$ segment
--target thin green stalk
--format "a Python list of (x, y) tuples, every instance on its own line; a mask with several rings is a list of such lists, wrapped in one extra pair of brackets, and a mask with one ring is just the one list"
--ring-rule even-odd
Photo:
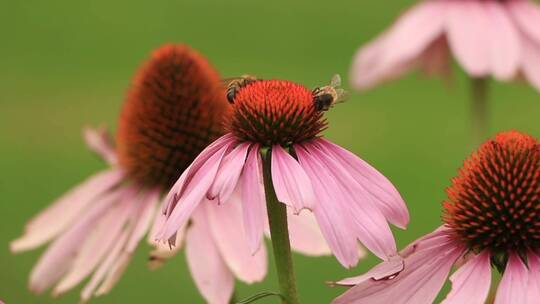
[(489, 99), (488, 92), (489, 88), (488, 83), (488, 78), (484, 77), (479, 78), (471, 78), (471, 89), (472, 131), (474, 149), (480, 145), (487, 139), (489, 124)]
[(264, 159), (263, 170), (265, 191), (266, 195), (267, 208), (272, 244), (280, 289), (283, 304), (299, 304), (299, 302), (293, 265), (288, 231), (287, 214), (286, 206), (278, 200), (273, 186), (271, 174), (271, 151), (268, 151)]

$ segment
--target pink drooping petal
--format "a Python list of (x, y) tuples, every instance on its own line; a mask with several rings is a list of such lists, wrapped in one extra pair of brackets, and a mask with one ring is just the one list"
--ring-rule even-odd
[(84, 136), (87, 146), (97, 154), (110, 165), (117, 165), (118, 161), (117, 155), (109, 132), (105, 129), (85, 128), (84, 131)]
[(520, 62), (520, 48), (519, 33), (514, 25), (503, 4), (495, 1), (487, 1), (482, 3), (490, 21), (490, 26), (488, 26), (488, 32), (484, 33), (489, 37), (490, 43), (490, 54), (491, 70), (496, 79), (508, 81), (515, 78)]
[[(163, 214), (157, 214), (155, 218), (147, 238), (147, 242), (155, 248), (150, 252), (149, 258), (148, 267), (153, 270), (157, 269), (164, 265), (169, 259), (176, 255), (183, 245), (184, 241), (186, 227), (182, 228), (176, 232), (176, 239), (172, 247), (164, 242), (156, 241), (155, 236), (158, 232), (160, 228), (166, 220), (166, 216)], [(161, 206), (167, 203), (162, 199)]]
[(267, 272), (267, 257), (265, 245), (253, 255), (246, 235), (243, 228), (242, 221), (242, 206), (239, 201), (233, 201), (226, 204), (216, 205), (210, 202), (205, 203), (201, 208), (205, 209), (210, 229), (216, 245), (225, 262), (236, 277), (241, 280), (249, 284), (262, 281)]
[(186, 238), (186, 256), (189, 268), (197, 287), (207, 302), (211, 304), (228, 304), (232, 296), (234, 289), (234, 278), (221, 256), (212, 236), (208, 223), (204, 219), (203, 209), (199, 208), (194, 214), (193, 219), (193, 223), (188, 230)]
[(336, 182), (325, 174), (323, 166), (318, 161), (314, 160), (304, 148), (300, 146), (294, 146), (300, 163), (310, 179), (316, 195), (317, 201), (313, 209), (314, 213), (323, 235), (332, 251), (340, 263), (345, 267), (350, 268), (356, 265), (359, 259), (358, 243), (356, 237), (354, 226), (347, 209), (341, 207), (346, 203), (342, 193), (335, 193), (329, 189), (336, 189), (338, 186)]
[(376, 85), (383, 81), (394, 78), (407, 71), (403, 66), (414, 67), (406, 63), (415, 61), (429, 45), (433, 41), (442, 34), (443, 28), (443, 15), (445, 6), (444, 1), (426, 1), (417, 5), (408, 11), (393, 25), (391, 29), (373, 42), (359, 51), (355, 57), (351, 73), (352, 85), (358, 89), (366, 89)]
[(255, 254), (260, 247), (264, 237), (264, 231), (266, 220), (266, 204), (262, 166), (262, 161), (260, 153), (260, 147), (256, 145), (250, 149), (240, 180), (240, 189), (242, 197), (242, 204), (244, 228), (252, 254)]
[(306, 150), (308, 150), (313, 161), (321, 164), (321, 169), (320, 173), (328, 179), (333, 179), (336, 183), (336, 188), (328, 188), (333, 196), (342, 195), (345, 199), (341, 204), (341, 208), (350, 214), (351, 222), (355, 225), (350, 228), (355, 230), (357, 238), (371, 251), (383, 260), (397, 254), (397, 250), (394, 238), (389, 226), (384, 216), (378, 207), (372, 200), (372, 196), (360, 184), (356, 183), (354, 179), (348, 172), (348, 168), (343, 166), (332, 156), (318, 149), (316, 145), (305, 144)]
[(303, 208), (312, 209), (315, 201), (315, 195), (313, 191), (311, 183), (307, 175), (297, 161), (286, 151), (279, 145), (274, 145), (272, 149), (271, 166), (272, 179), (276, 194), (279, 201), (286, 204), (294, 209), (296, 213), (299, 213)]
[(504, 304), (527, 303), (528, 269), (519, 256), (513, 252), (509, 257), (509, 259), (500, 283), (498, 287), (494, 304)]
[(374, 201), (390, 223), (404, 229), (409, 224), (409, 215), (407, 207), (404, 201), (398, 191), (388, 179), (373, 167), (349, 151), (324, 139), (316, 141), (317, 146), (338, 162), (343, 168), (347, 169), (347, 173), (351, 175), (356, 181), (359, 184), (370, 193)]
[(160, 196), (160, 192), (155, 190), (143, 196), (141, 201), (138, 207), (138, 212), (134, 224), (133, 230), (128, 241), (128, 243), (125, 249), (127, 252), (132, 253), (134, 252), (140, 242), (148, 232), (149, 229), (156, 212), (156, 208), (159, 202)]
[(53, 242), (42, 256), (32, 271), (30, 278), (30, 289), (36, 293), (42, 293), (58, 281), (70, 268), (77, 254), (94, 227), (97, 221), (110, 207), (120, 197), (124, 195), (129, 195), (124, 191), (118, 191), (107, 195), (95, 201), (82, 217), (69, 229)]
[(540, 43), (535, 43), (529, 39), (523, 36), (522, 43), (522, 66), (523, 72), (528, 81), (531, 83), (533, 87), (540, 91)]
[(490, 254), (488, 250), (484, 250), (483, 252), (471, 259), (450, 277), (452, 284), (452, 289), (443, 302), (443, 304), (483, 304), (486, 300), (490, 289), (491, 281), (491, 275)]
[[(320, 230), (313, 213), (307, 210), (304, 211), (299, 214), (296, 214), (288, 207), (288, 224), (291, 247), (294, 251), (301, 253), (308, 256), (319, 256), (330, 255), (331, 251)], [(365, 255), (365, 251), (360, 248), (360, 251), (363, 257)]]
[(85, 209), (89, 206), (94, 204), (96, 200), (106, 192), (118, 184), (124, 177), (120, 171), (112, 169), (95, 175), (66, 194), (30, 221), (26, 227), (24, 235), (10, 244), (11, 252), (17, 252), (30, 250), (38, 247), (49, 241), (68, 228), (86, 212)]
[(447, 26), (447, 35), (451, 49), (457, 60), (471, 76), (479, 77), (487, 75), (490, 69), (490, 57), (489, 48), (490, 42), (486, 34), (490, 31), (489, 27), (490, 25), (483, 7), (480, 1), (452, 1), (448, 7)]
[(532, 1), (508, 1), (504, 3), (506, 7), (510, 13), (513, 20), (519, 27), (522, 32), (530, 39), (540, 46), (540, 6)]
[(57, 285), (54, 289), (53, 294), (58, 296), (70, 290), (92, 273), (100, 262), (105, 256), (114, 246), (115, 242), (129, 219), (134, 213), (135, 209), (133, 203), (139, 203), (132, 194), (128, 197), (123, 198), (121, 202), (115, 206), (110, 206), (105, 214), (93, 223), (94, 227), (89, 233), (76, 256), (68, 272)]
[(362, 275), (354, 277), (344, 279), (333, 284), (343, 286), (347, 286), (351, 287), (365, 282), (368, 280), (374, 280), (376, 281), (385, 279), (390, 278), (403, 271), (404, 267), (404, 261), (402, 257), (398, 255), (390, 258), (389, 260), (377, 265), (372, 269), (366, 273)]
[(215, 180), (210, 189), (207, 195), (208, 199), (214, 200), (216, 197), (220, 203), (226, 202), (230, 197), (236, 186), (245, 163), (250, 144), (246, 143), (240, 144), (225, 157), (220, 167)]
[(127, 231), (123, 231), (116, 241), (114, 247), (108, 252), (107, 256), (103, 262), (99, 266), (88, 283), (83, 289), (81, 293), (81, 300), (85, 302), (89, 301), (92, 296), (96, 295), (95, 291), (98, 287), (103, 281), (110, 271), (112, 267), (117, 260), (128, 239), (128, 235)]
[(189, 185), (196, 174), (201, 168), (204, 165), (209, 161), (209, 159), (224, 148), (229, 146), (235, 142), (234, 138), (232, 134), (226, 134), (215, 141), (207, 147), (199, 154), (188, 168), (182, 173), (180, 177), (170, 190), (165, 199), (166, 204), (163, 206), (162, 211), (167, 217), (169, 217), (179, 200), (183, 195), (187, 185)]
[[(334, 300), (333, 304), (388, 304), (432, 303), (442, 287), (455, 261), (463, 254), (466, 249), (442, 232), (434, 232), (432, 237), (422, 239), (409, 248), (408, 254), (405, 258), (403, 271), (385, 278), (377, 280), (373, 278), (368, 280), (360, 280), (361, 283), (350, 289), (343, 295)], [(381, 276), (390, 272), (383, 272)]]
[(528, 266), (528, 285), (527, 289), (528, 293), (527, 296), (528, 300), (527, 303), (533, 303), (539, 299), (540, 299), (540, 257), (537, 252), (530, 251), (527, 256)]
[[(231, 141), (226, 141), (216, 152), (208, 148), (203, 151), (199, 157), (207, 161), (198, 166), (198, 170), (194, 170), (191, 178), (186, 177), (185, 182), (180, 191), (181, 193), (175, 206), (170, 215), (162, 226), (157, 238), (161, 240), (168, 240), (181, 228), (185, 225), (198, 205), (202, 202), (205, 197), (215, 178), (217, 172), (222, 160), (229, 148), (235, 142)], [(177, 189), (172, 189), (171, 192), (179, 191)], [(193, 163), (191, 170), (195, 168)], [(206, 155), (210, 153), (212, 155)]]
[(95, 293), (96, 296), (101, 296), (109, 293), (118, 282), (123, 275), (127, 268), (131, 260), (132, 255), (124, 251), (123, 251), (116, 260), (115, 260), (106, 276), (98, 289)]

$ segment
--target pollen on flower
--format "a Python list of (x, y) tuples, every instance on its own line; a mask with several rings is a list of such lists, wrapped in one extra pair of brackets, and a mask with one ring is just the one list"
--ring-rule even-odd
[(156, 50), (149, 61), (139, 70), (130, 89), (122, 111), (117, 140), (119, 160), (120, 166), (137, 181), (150, 186), (170, 187), (184, 170), (204, 148), (222, 134), (222, 120), (229, 106), (219, 75), (203, 56), (187, 46), (168, 45)]
[(312, 92), (305, 87), (288, 81), (274, 80), (267, 81), (257, 81), (241, 89), (235, 98), (230, 119), (226, 122), (226, 126), (239, 140), (259, 143), (265, 146), (280, 144), (285, 146), (315, 138), (320, 132), (327, 127), (322, 112), (316, 110)]
[(540, 249), (540, 144), (535, 138), (519, 132), (507, 132), (499, 135), (481, 146), (477, 152), (466, 161), (457, 178), (453, 179), (453, 185), (447, 189), (448, 199), (444, 204), (446, 211), (444, 218), (445, 222), (456, 232), (457, 237), (468, 245), (471, 249), (476, 251), (487, 249), (491, 251), (494, 256), (503, 254), (503, 261), (510, 251), (522, 254), (528, 249)]

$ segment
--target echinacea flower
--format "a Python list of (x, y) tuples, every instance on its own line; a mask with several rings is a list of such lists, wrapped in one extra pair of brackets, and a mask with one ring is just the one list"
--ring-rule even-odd
[(394, 79), (417, 67), (429, 74), (449, 74), (451, 53), (471, 78), (491, 76), (499, 80), (505, 81), (523, 77), (538, 90), (540, 90), (540, 6), (530, 0), (425, 0), (410, 9), (399, 18), (393, 26), (372, 42), (358, 51), (351, 70), (352, 85), (359, 90), (370, 88), (388, 80)]
[(180, 178), (169, 193), (164, 212), (164, 222), (156, 238), (162, 240), (174, 240), (175, 233), (187, 224), (193, 213), (202, 204), (217, 209), (233, 204), (241, 206), (244, 228), (251, 251), (255, 253), (260, 249), (267, 223), (265, 194), (270, 190), (263, 185), (263, 161), (271, 163), (271, 176), (277, 199), (298, 214), (304, 209), (313, 212), (320, 228), (333, 253), (342, 265), (349, 268), (357, 264), (359, 257), (358, 240), (379, 257), (385, 260), (396, 254), (395, 242), (388, 223), (404, 228), (409, 222), (407, 207), (396, 189), (382, 174), (350, 152), (322, 138), (320, 134), (327, 126), (321, 106), (316, 104), (320, 100), (331, 101), (331, 95), (317, 100), (315, 92), (295, 83), (279, 80), (250, 80), (229, 95), (232, 104), (231, 115), (224, 124), (229, 133), (221, 137), (202, 152)]
[[(33, 249), (48, 242), (52, 243), (33, 270), (30, 279), (30, 290), (41, 293), (54, 286), (53, 295), (61, 295), (92, 276), (80, 295), (83, 301), (110, 291), (125, 270), (137, 245), (147, 233), (154, 219), (154, 227), (159, 226), (160, 217), (155, 215), (164, 193), (204, 148), (223, 133), (221, 122), (226, 113), (228, 105), (219, 75), (205, 58), (189, 47), (169, 45), (157, 50), (135, 78), (121, 115), (116, 150), (105, 131), (86, 130), (86, 143), (109, 164), (110, 168), (93, 176), (66, 194), (27, 225), (25, 235), (11, 244), (11, 251), (18, 252)], [(247, 283), (259, 281), (265, 276), (267, 264), (266, 252), (262, 250), (257, 255), (251, 255), (242, 234), (228, 233), (228, 229), (241, 230), (241, 214), (232, 206), (211, 213), (202, 205), (193, 215), (190, 227), (177, 234), (179, 244), (185, 237), (188, 265), (201, 292), (211, 304), (228, 304), (233, 292), (235, 277)], [(309, 218), (295, 216), (292, 220), (298, 250), (314, 255), (325, 254), (328, 250), (319, 232), (313, 229)], [(156, 252), (162, 258), (172, 254), (159, 247)], [(199, 250), (205, 250), (204, 256), (199, 254)], [(157, 246), (151, 236), (149, 241)]]
[(417, 304), (432, 303), (440, 291), (454, 265), (458, 269), (450, 278), (453, 288), (442, 303), (447, 304), (461, 303), (480, 304), (486, 301), (491, 286), (492, 266), (502, 272), (502, 279), (497, 289), (495, 304), (515, 304), (538, 303), (540, 295), (540, 143), (534, 138), (519, 132), (506, 132), (483, 144), (475, 154), (467, 161), (448, 191), (448, 199), (444, 204), (445, 214), (443, 218), (445, 224), (435, 231), (412, 243), (393, 260), (380, 264), (364, 275), (344, 280), (337, 284), (354, 287), (335, 300), (334, 304), (390, 303), (401, 304)]

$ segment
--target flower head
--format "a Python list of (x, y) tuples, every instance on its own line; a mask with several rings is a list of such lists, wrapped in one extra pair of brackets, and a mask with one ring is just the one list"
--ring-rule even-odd
[(202, 202), (218, 209), (222, 205), (234, 204), (241, 205), (245, 230), (252, 252), (258, 252), (267, 222), (266, 218), (265, 189), (263, 185), (263, 158), (271, 167), (271, 176), (278, 200), (298, 214), (304, 209), (312, 210), (326, 240), (339, 261), (346, 267), (351, 267), (357, 263), (359, 258), (358, 240), (380, 257), (386, 259), (395, 254), (395, 243), (387, 221), (402, 227), (408, 224), (408, 214), (405, 204), (397, 191), (385, 177), (369, 165), (344, 149), (321, 138), (321, 132), (327, 125), (317, 105), (319, 89), (313, 91), (292, 82), (277, 80), (252, 80), (232, 95), (231, 114), (225, 124), (229, 132), (204, 150), (184, 173), (168, 195), (168, 204), (164, 211), (164, 222), (158, 235), (158, 239), (174, 241), (174, 233), (186, 225), (191, 214)]
[(312, 91), (303, 86), (287, 81), (274, 80), (270, 81), (258, 81), (242, 89), (235, 97), (231, 118), (225, 127), (241, 141), (259, 143), (265, 146), (271, 146), (275, 144), (286, 146), (314, 139), (321, 133), (326, 126), (326, 122), (323, 117), (323, 112), (316, 110)]
[(460, 268), (450, 277), (454, 287), (443, 303), (484, 303), (489, 292), (491, 281), (491, 265), (496, 266), (504, 275), (498, 290), (495, 303), (535, 303), (540, 295), (540, 246), (539, 237), (540, 217), (538, 213), (540, 206), (540, 144), (534, 137), (518, 132), (506, 132), (485, 143), (468, 159), (448, 190), (448, 199), (445, 203), (444, 226), (417, 241), (401, 252), (401, 257), (378, 266), (365, 275), (339, 282), (344, 285), (356, 285), (334, 303), (381, 303), (398, 295), (400, 300), (392, 303), (432, 303), (440, 290), (453, 265)]
[(459, 63), (471, 77), (479, 77), (492, 76), (499, 80), (505, 81), (521, 77), (527, 79), (536, 89), (540, 91), (540, 30), (540, 7), (531, 0), (430, 0), (423, 1), (403, 14), (394, 25), (371, 43), (359, 50), (356, 56), (351, 70), (353, 86), (359, 89), (366, 89), (377, 85), (385, 81), (394, 79), (415, 68), (419, 68), (430, 74), (450, 74), (450, 53), (454, 56)]

